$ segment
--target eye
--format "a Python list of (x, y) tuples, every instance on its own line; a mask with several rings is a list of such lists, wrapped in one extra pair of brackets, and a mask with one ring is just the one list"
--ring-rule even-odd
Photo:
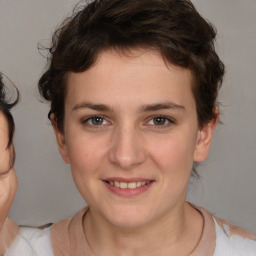
[(83, 119), (83, 123), (85, 123), (91, 126), (102, 126), (107, 125), (110, 123), (102, 116), (92, 116), (88, 118), (84, 120)]
[(174, 123), (174, 121), (170, 118), (163, 116), (156, 116), (152, 118), (151, 118), (148, 123), (149, 125), (156, 126), (161, 126), (166, 127)]

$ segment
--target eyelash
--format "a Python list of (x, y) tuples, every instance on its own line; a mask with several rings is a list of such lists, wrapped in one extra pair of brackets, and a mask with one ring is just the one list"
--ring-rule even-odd
[[(146, 125), (151, 126), (152, 126), (158, 129), (162, 129), (167, 128), (172, 125), (176, 123), (175, 122), (172, 118), (160, 115), (158, 115), (150, 117), (146, 123)], [(91, 127), (95, 128), (99, 128), (110, 125), (111, 123), (108, 121), (107, 121), (105, 116), (97, 115), (93, 115), (95, 116), (90, 116), (83, 120), (82, 119), (82, 124), (85, 124)], [(96, 125), (98, 124), (93, 124), (93, 120), (98, 119), (102, 119), (102, 121), (103, 123)], [(164, 124), (157, 124), (153, 121), (157, 119), (162, 119), (164, 122)], [(108, 124), (104, 124), (105, 121)], [(150, 122), (154, 122), (152, 123), (150, 125)]]
[[(106, 118), (106, 117), (99, 115), (93, 115), (95, 116), (90, 116), (83, 120), (82, 119), (82, 124), (86, 124), (91, 127), (95, 128), (99, 128), (103, 126), (107, 126), (111, 123), (107, 121)], [(92, 123), (94, 119), (98, 119), (96, 118), (101, 119), (104, 121), (102, 122), (107, 122), (107, 124), (94, 124)]]
[[(172, 118), (160, 115), (155, 115), (157, 116), (150, 117), (149, 121), (146, 123), (150, 125), (151, 126), (153, 126), (158, 129), (162, 129), (167, 128), (172, 125), (176, 123), (175, 122)], [(164, 124), (156, 125), (158, 124), (152, 123), (154, 124), (149, 124), (151, 122), (154, 122), (155, 119), (162, 119), (164, 120)]]

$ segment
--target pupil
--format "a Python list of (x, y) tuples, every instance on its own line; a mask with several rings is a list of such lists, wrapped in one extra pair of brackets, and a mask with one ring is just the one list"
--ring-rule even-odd
[(103, 120), (103, 118), (99, 117), (94, 117), (92, 120), (92, 121), (94, 125), (98, 125), (102, 124)]
[(156, 125), (161, 125), (165, 124), (165, 118), (161, 117), (158, 117), (154, 119), (155, 126)]

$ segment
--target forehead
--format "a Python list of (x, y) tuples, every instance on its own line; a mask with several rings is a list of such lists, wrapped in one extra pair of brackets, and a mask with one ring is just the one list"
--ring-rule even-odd
[(7, 129), (8, 127), (7, 119), (5, 115), (1, 109), (0, 110), (0, 129), (3, 130)]
[(1, 149), (6, 147), (8, 143), (9, 138), (7, 137), (9, 136), (8, 133), (8, 125), (6, 117), (2, 111), (0, 109), (0, 145)]
[(123, 104), (128, 100), (131, 104), (133, 98), (134, 102), (143, 101), (166, 101), (173, 100), (177, 101), (182, 100), (182, 96), (189, 97), (193, 100), (192, 89), (192, 75), (190, 70), (175, 66), (165, 61), (157, 51), (149, 50), (134, 50), (127, 52), (106, 51), (100, 54), (95, 64), (89, 69), (80, 73), (70, 73), (68, 80), (66, 103), (76, 100), (80, 100), (92, 98), (101, 102), (110, 100), (113, 104), (115, 103)]

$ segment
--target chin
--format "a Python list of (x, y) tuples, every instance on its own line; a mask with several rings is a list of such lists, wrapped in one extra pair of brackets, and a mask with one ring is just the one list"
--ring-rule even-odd
[(147, 211), (142, 209), (138, 209), (138, 207), (133, 207), (129, 206), (131, 207), (121, 207), (110, 213), (105, 217), (107, 218), (109, 223), (118, 228), (127, 229), (133, 229), (140, 228), (146, 225), (150, 221), (150, 217), (148, 212)]

